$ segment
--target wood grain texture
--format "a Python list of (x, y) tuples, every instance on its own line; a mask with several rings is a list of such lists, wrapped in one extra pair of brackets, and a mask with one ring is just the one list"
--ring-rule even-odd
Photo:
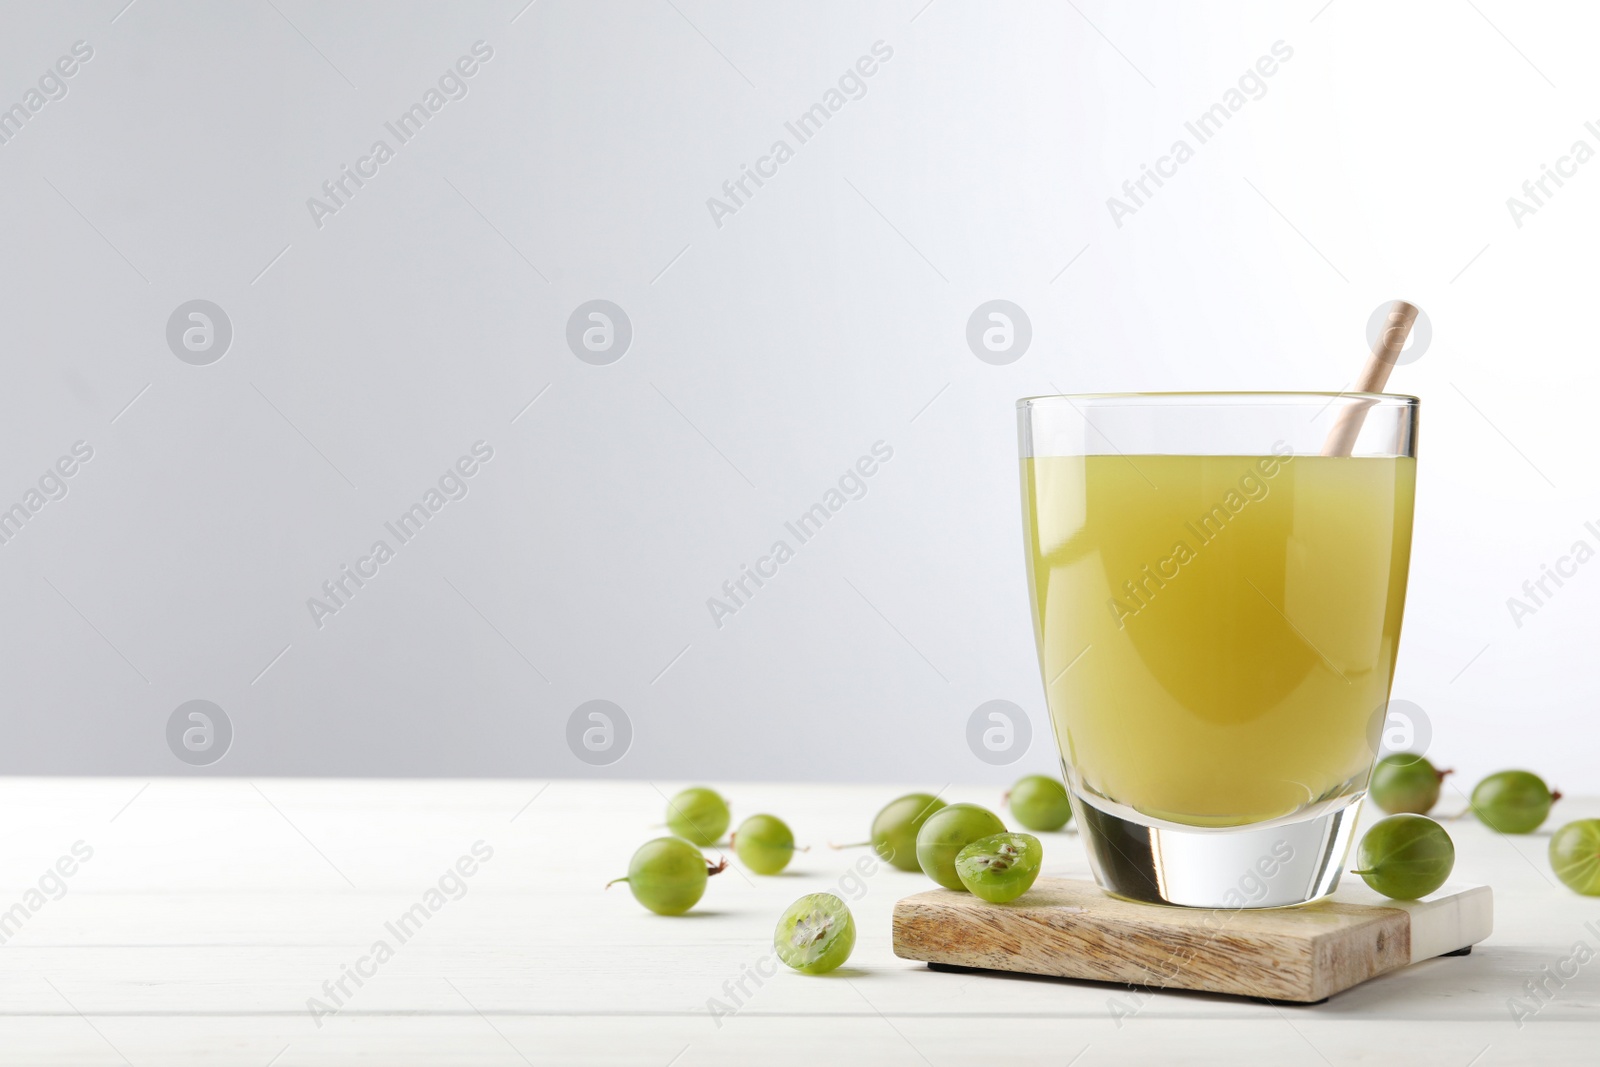
[(1314, 1002), (1411, 963), (1411, 916), (1402, 908), (1324, 901), (1294, 909), (1247, 911), (1164, 908), (1112, 899), (1090, 882), (1042, 877), (1025, 897), (1006, 905), (989, 904), (969, 894), (939, 889), (900, 900), (894, 911), (893, 951), (903, 958), (959, 966), (1120, 983), (1144, 987), (1200, 990), (1295, 1002)]

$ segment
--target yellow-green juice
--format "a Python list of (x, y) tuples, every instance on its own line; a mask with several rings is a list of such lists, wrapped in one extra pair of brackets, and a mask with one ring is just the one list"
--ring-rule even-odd
[(1416, 461), (1405, 457), (1096, 455), (1024, 459), (1024, 503), (1035, 628), (1050, 711), (1065, 762), (1077, 788), (1155, 818), (1196, 826), (1231, 826), (1273, 819), (1364, 788), (1374, 755), (1372, 744), (1392, 680), (1409, 564)]

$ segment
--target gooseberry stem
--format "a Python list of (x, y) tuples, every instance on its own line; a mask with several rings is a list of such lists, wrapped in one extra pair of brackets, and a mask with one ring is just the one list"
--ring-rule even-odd
[(630, 880), (626, 877), (618, 878), (607, 882), (604, 888), (609, 889), (612, 885), (620, 883), (625, 883)]
[(1560, 800), (1563, 794), (1558, 790), (1553, 789), (1550, 795), (1550, 799), (1552, 804)]
[(858, 847), (867, 847), (873, 843), (868, 841), (866, 842), (860, 842), (845, 844), (839, 844), (829, 843), (829, 848), (835, 850), (840, 850)]
[(1365, 869), (1358, 870), (1353, 870), (1347, 873), (1355, 875), (1363, 876), (1374, 873), (1373, 871)]
[(707, 861), (708, 868), (707, 873), (708, 877), (720, 874), (728, 868), (729, 863), (725, 855), (719, 858), (719, 862), (714, 865)]

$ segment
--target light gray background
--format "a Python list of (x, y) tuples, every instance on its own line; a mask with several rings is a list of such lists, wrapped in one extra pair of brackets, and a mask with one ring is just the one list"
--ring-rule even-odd
[[(1430, 313), (1434, 343), (1393, 385), (1424, 397), (1423, 461), (1411, 597), (1395, 694), (1426, 710), (1438, 758), (1470, 777), (1510, 764), (1537, 768), (1567, 790), (1595, 790), (1599, 563), (1587, 565), (1519, 629), (1505, 604), (1600, 519), (1593, 468), (1595, 230), (1600, 162), (1589, 163), (1519, 228), (1505, 202), (1600, 120), (1595, 14), (1572, 3), (1061, 4), (649, 2), (420, 4), (106, 2), (0, 8), (0, 103), (14, 103), (79, 39), (95, 55), (0, 153), (4, 391), (0, 395), (0, 498), (9, 506), (80, 439), (95, 456), (0, 552), (6, 723), (0, 769), (8, 773), (530, 775), (999, 781), (1053, 763), (1028, 620), (1017, 497), (1013, 400), (1042, 391), (1340, 388), (1360, 365), (1369, 311), (1403, 295)], [(305, 603), (479, 439), (495, 457), (338, 615), (316, 628)], [(744, 609), (717, 629), (705, 604), (880, 439), (894, 458)], [(481, 39), (494, 57), (336, 216), (315, 227), (305, 203)], [(1105, 203), (1281, 39), (1294, 58), (1135, 215), (1115, 226)], [(715, 224), (706, 204), (881, 39), (894, 56), (736, 215)], [(626, 708), (636, 735), (625, 759), (591, 770), (567, 749), (567, 716), (591, 698)], [(581, 363), (564, 343), (569, 314), (596, 297), (624, 307), (635, 332), (630, 351), (609, 367)], [(195, 698), (224, 708), (236, 734), (225, 760), (193, 770), (167, 749), (168, 716)], [(217, 302), (233, 322), (232, 348), (210, 367), (181, 363), (165, 342), (169, 314), (197, 297)], [(992, 767), (967, 749), (969, 714), (997, 698), (1031, 713), (1034, 744), (1016, 764)], [(1022, 306), (1034, 336), (1021, 360), (994, 367), (966, 347), (967, 316), (991, 298)]]

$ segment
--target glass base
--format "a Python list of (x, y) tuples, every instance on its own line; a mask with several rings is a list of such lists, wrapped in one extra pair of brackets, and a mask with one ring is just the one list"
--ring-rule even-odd
[(1278, 820), (1235, 827), (1202, 828), (1155, 820), (1126, 807), (1070, 789), (1075, 815), (1097, 881), (1108, 893), (1134, 901), (1195, 908), (1250, 909), (1285, 907), (1307, 903), (1329, 894), (1337, 887), (1364, 793), (1337, 797)]

